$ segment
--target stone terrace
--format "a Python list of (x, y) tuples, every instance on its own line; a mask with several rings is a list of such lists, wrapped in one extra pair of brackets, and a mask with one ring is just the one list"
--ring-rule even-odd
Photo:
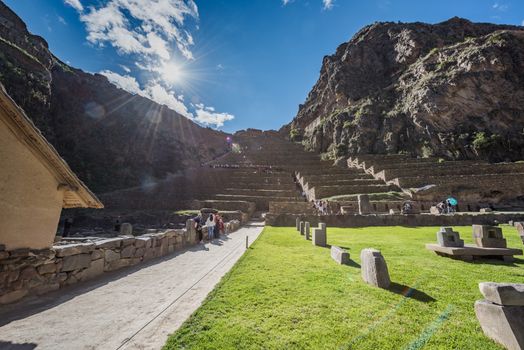
[[(491, 204), (506, 208), (509, 204), (522, 199), (524, 195), (524, 163), (498, 163), (492, 164), (482, 161), (440, 161), (436, 158), (428, 158), (416, 159), (401, 155), (359, 155), (348, 158), (348, 166), (353, 169), (363, 170), (384, 183), (400, 187), (404, 193), (409, 193), (416, 200), (437, 202), (451, 195), (456, 196), (461, 203)], [(417, 190), (432, 185), (429, 189)]]

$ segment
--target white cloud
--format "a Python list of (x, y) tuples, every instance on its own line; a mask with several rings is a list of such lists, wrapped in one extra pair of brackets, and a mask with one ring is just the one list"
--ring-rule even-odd
[[(172, 56), (169, 51), (172, 42), (186, 59), (194, 59), (190, 48), (194, 43), (193, 38), (189, 31), (183, 29), (186, 18), (198, 19), (198, 9), (193, 0), (110, 0), (103, 5), (98, 7), (90, 6), (88, 11), (81, 13), (80, 19), (85, 24), (88, 34), (87, 38), (89, 42), (101, 46), (109, 44), (116, 48), (118, 52), (125, 54), (131, 53), (151, 56), (162, 59), (168, 59)], [(65, 0), (69, 1), (79, 1), (77, 0)]]
[(201, 104), (196, 105), (196, 109), (195, 114), (196, 112), (195, 120), (203, 124), (208, 125), (215, 125), (216, 128), (221, 128), (224, 124), (224, 122), (229, 121), (234, 119), (234, 116), (228, 113), (217, 113), (213, 107), (206, 107)]
[(131, 69), (124, 65), (120, 64), (119, 66), (127, 73), (130, 73), (131, 71)]
[(168, 90), (157, 82), (153, 82), (148, 85), (144, 90), (146, 96), (157, 103), (165, 105), (170, 108), (182, 115), (190, 119), (193, 119), (193, 115), (189, 112), (187, 108), (182, 101), (178, 99), (174, 92)]
[(222, 127), (226, 121), (234, 120), (234, 116), (228, 113), (219, 113), (215, 112), (215, 107), (207, 106), (201, 103), (194, 105), (195, 115), (189, 111), (184, 102), (184, 97), (181, 95), (177, 96), (174, 91), (168, 89), (157, 81), (150, 82), (142, 89), (137, 81), (134, 77), (127, 75), (123, 75), (107, 70), (99, 72), (107, 77), (109, 81), (116, 85), (116, 86), (133, 94), (137, 94), (150, 99), (157, 103), (164, 105), (180, 114), (201, 124), (206, 125), (213, 125), (217, 128)]
[(294, 1), (295, 0), (282, 0), (282, 5), (285, 6)]
[(127, 75), (121, 75), (117, 73), (108, 70), (104, 70), (99, 73), (109, 78), (107, 79), (118, 87), (131, 93), (136, 94), (142, 94), (142, 89), (141, 91), (138, 81), (134, 77)]
[(62, 17), (61, 16), (57, 16), (59, 22), (63, 24), (63, 25), (67, 25), (67, 24), (66, 20)]
[(508, 10), (509, 9), (509, 5), (508, 4), (500, 3), (497, 2), (492, 5), (492, 8), (498, 11), (499, 11), (503, 12)]
[(81, 0), (64, 0), (65, 4), (66, 4), (74, 8), (75, 9), (80, 12), (84, 10), (84, 8), (80, 1)]
[(323, 4), (323, 9), (327, 10), (331, 10), (332, 9), (334, 4), (334, 0), (322, 0)]

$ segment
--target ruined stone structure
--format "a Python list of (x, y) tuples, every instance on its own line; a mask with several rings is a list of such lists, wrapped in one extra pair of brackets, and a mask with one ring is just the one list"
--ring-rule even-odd
[(62, 208), (103, 208), (102, 204), (96, 197), (79, 179), (20, 108), (13, 102), (0, 83), (0, 162), (1, 166), (0, 177), (1, 198), (0, 205), (0, 244), (5, 245), (7, 249), (28, 248), (38, 249), (49, 248), (54, 240), (60, 215)]
[(460, 211), (478, 211), (485, 205), (493, 205), (502, 209), (507, 209), (515, 206), (519, 209), (523, 207), (524, 185), (522, 178), (524, 174), (524, 163), (497, 163), (491, 164), (484, 161), (440, 161), (436, 158), (413, 158), (401, 155), (359, 155), (349, 157), (347, 163), (350, 168), (363, 170), (377, 180), (381, 180), (383, 184), (395, 186), (418, 202), (431, 202), (435, 203), (446, 199), (450, 195), (457, 197)]

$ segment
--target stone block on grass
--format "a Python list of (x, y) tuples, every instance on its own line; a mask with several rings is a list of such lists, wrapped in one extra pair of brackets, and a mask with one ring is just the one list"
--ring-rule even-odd
[(331, 246), (330, 252), (332, 257), (337, 263), (342, 264), (347, 264), (349, 263), (350, 255), (346, 250), (340, 247), (336, 246)]
[(524, 349), (524, 306), (507, 306), (495, 304), (485, 300), (477, 300), (474, 307), (477, 318), (485, 335), (502, 345), (509, 350), (519, 350)]
[(439, 231), (437, 233), (437, 240), (439, 245), (443, 247), (464, 247), (464, 241), (460, 239), (460, 237), (459, 233), (454, 231), (451, 227), (441, 227)]
[(361, 251), (361, 271), (363, 280), (367, 283), (375, 286), (381, 288), (385, 289), (389, 288), (391, 282), (386, 262), (380, 251), (372, 248), (366, 248)]
[(506, 239), (504, 239), (501, 228), (500, 227), (485, 225), (472, 225), (473, 233), (473, 238), (478, 247), (493, 248), (506, 248), (507, 246)]
[(501, 305), (512, 306), (524, 306), (524, 284), (508, 283), (483, 282), (479, 284), (479, 288), (484, 297), (487, 301)]

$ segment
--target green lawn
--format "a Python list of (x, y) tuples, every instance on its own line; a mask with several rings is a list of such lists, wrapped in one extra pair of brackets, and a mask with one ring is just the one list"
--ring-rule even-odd
[[(407, 228), (403, 227), (375, 227), (350, 229), (328, 228), (328, 243), (350, 248), (351, 265), (337, 265), (330, 257), (329, 248), (314, 247), (292, 228), (266, 227), (261, 236), (208, 297), (204, 303), (179, 330), (170, 337), (164, 349), (422, 349), (503, 349), (483, 334), (474, 314), (473, 303), (482, 297), (477, 287), (480, 281), (524, 282), (524, 261), (521, 255), (515, 264), (492, 261), (469, 263), (438, 256), (424, 248), (424, 243), (436, 242), (436, 227)], [(387, 262), (391, 278), (394, 283), (392, 291), (375, 288), (364, 283), (360, 275), (360, 250), (367, 247), (373, 247), (381, 250)], [(522, 243), (513, 227), (502, 226), (509, 246), (522, 248)], [(471, 243), (471, 227), (455, 227), (467, 243)], [(414, 288), (408, 297), (403, 296), (409, 287)]]

